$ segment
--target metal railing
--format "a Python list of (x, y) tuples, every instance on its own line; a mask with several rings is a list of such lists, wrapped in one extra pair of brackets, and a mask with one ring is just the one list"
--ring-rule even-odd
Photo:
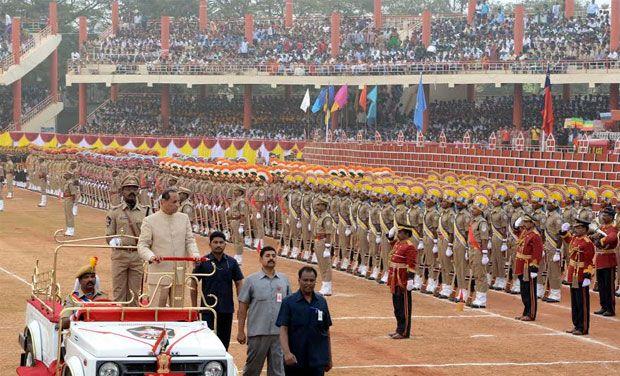
[(121, 55), (100, 56), (97, 60), (89, 54), (85, 60), (68, 61), (69, 74), (100, 74), (101, 68), (115, 65), (113, 74), (139, 74), (146, 71), (148, 75), (224, 75), (228, 74), (251, 75), (296, 76), (344, 76), (348, 75), (367, 76), (406, 75), (417, 75), (421, 73), (438, 75), (461, 74), (483, 74), (492, 73), (515, 74), (545, 74), (548, 68), (551, 74), (586, 73), (590, 72), (607, 73), (613, 70), (620, 70), (620, 60), (578, 61), (560, 61), (556, 62), (536, 61), (478, 62), (405, 62), (393, 64), (310, 64), (294, 63), (287, 65), (276, 63), (229, 63), (216, 61), (207, 63), (115, 63), (113, 58)]
[[(45, 38), (51, 34), (51, 26), (47, 25), (47, 26), (40, 30), (24, 42), (21, 44), (20, 53), (22, 57), (32, 49), (38, 44)], [(12, 65), (14, 65), (14, 54), (12, 53), (0, 61), (0, 74), (8, 69)]]
[[(50, 105), (50, 104), (55, 103), (60, 101), (60, 94), (52, 94), (47, 97), (38, 103), (31, 109), (20, 117), (20, 125), (24, 125)], [(14, 123), (10, 123), (4, 131), (13, 131), (16, 129), (16, 125)]]

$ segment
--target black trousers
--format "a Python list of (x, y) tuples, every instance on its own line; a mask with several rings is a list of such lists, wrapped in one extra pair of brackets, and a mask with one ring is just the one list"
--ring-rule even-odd
[(518, 279), (520, 283), (520, 292), (522, 301), (524, 305), (523, 316), (527, 316), (535, 320), (537, 312), (537, 278), (529, 278), (529, 281), (523, 281), (523, 275), (519, 275)]
[(396, 287), (395, 291), (392, 295), (393, 306), (394, 308), (394, 313), (397, 322), (396, 333), (400, 334), (405, 337), (410, 337), (411, 327), (412, 293), (404, 288)]
[(598, 283), (600, 304), (602, 309), (609, 312), (615, 314), (615, 274), (616, 270), (615, 266), (614, 268), (605, 268), (596, 270), (596, 278)]
[[(233, 319), (233, 313), (217, 313), (217, 323), (216, 334), (227, 350), (228, 350), (230, 342), (232, 325)], [(203, 312), (202, 315), (202, 319), (207, 322), (209, 328), (214, 328), (214, 323), (213, 314), (210, 312)]]
[(582, 331), (586, 335), (589, 331), (590, 317), (590, 304), (589, 287), (579, 287), (575, 288), (571, 287), (571, 299), (572, 321), (575, 329)]
[(292, 367), (285, 366), (285, 375), (288, 376), (322, 376), (325, 374), (324, 367), (314, 367), (316, 368), (308, 367), (304, 368)]

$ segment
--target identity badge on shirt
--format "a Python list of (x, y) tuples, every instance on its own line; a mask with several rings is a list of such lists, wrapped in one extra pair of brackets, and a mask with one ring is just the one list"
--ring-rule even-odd
[(276, 302), (281, 303), (283, 298), (282, 293), (277, 293), (276, 296)]
[(323, 312), (321, 310), (317, 310), (318, 314), (318, 318), (317, 318), (319, 322), (322, 322), (323, 320)]

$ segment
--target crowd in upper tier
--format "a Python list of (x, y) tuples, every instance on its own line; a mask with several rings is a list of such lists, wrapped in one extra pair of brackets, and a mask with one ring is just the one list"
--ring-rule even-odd
[(147, 19), (138, 14), (123, 19), (118, 33), (102, 39), (89, 41), (80, 56), (83, 61), (102, 61), (118, 64), (119, 72), (135, 73), (136, 65), (147, 62), (150, 72), (164, 71), (173, 73), (192, 72), (196, 74), (241, 69), (251, 66), (274, 73), (307, 75), (346, 72), (365, 74), (372, 72), (398, 73), (432, 69), (448, 62), (481, 62), (513, 61), (521, 67), (524, 61), (537, 61), (554, 62), (570, 60), (618, 60), (617, 52), (609, 52), (609, 11), (588, 8), (588, 14), (566, 19), (559, 5), (537, 9), (528, 9), (525, 19), (524, 46), (521, 55), (514, 52), (514, 16), (499, 7), (491, 7), (485, 2), (481, 2), (473, 24), (469, 25), (465, 16), (432, 18), (430, 46), (426, 47), (421, 39), (421, 21), (395, 23), (391, 22), (381, 29), (375, 29), (372, 17), (342, 17), (339, 56), (331, 57), (331, 22), (328, 16), (296, 17), (293, 28), (285, 28), (282, 19), (256, 20), (251, 44), (245, 40), (244, 20), (211, 21), (205, 31), (200, 31), (195, 17), (176, 18), (171, 21), (169, 51), (162, 51), (160, 21)]
[[(49, 89), (43, 85), (35, 83), (22, 84), (22, 115), (24, 115), (34, 108), (39, 103), (50, 95)], [(13, 94), (10, 86), (8, 87), (0, 86), (0, 131), (14, 121), (13, 120)]]

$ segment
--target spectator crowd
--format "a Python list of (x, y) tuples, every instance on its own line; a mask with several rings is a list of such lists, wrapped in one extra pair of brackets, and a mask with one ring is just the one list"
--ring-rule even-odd
[(376, 30), (371, 17), (342, 17), (341, 28), (340, 54), (332, 59), (330, 52), (331, 25), (328, 16), (297, 17), (292, 28), (285, 28), (282, 19), (255, 20), (252, 44), (245, 40), (243, 19), (210, 22), (206, 30), (200, 32), (196, 17), (175, 18), (171, 22), (169, 51), (161, 51), (160, 20), (149, 20), (137, 14), (132, 17), (124, 18), (118, 33), (99, 40), (88, 41), (84, 61), (101, 61), (118, 64), (125, 72), (133, 73), (136, 64), (147, 64), (151, 72), (163, 69), (177, 73), (194, 68), (199, 72), (213, 72), (228, 66), (244, 67), (253, 66), (268, 70), (273, 73), (310, 74), (347, 70), (357, 74), (397, 68), (410, 69), (411, 63), (483, 62), (506, 61), (536, 61), (553, 62), (571, 60), (587, 60), (618, 59), (617, 53), (609, 51), (609, 15), (608, 10), (590, 9), (588, 14), (566, 19), (558, 6), (536, 8), (526, 14), (523, 53), (517, 55), (514, 50), (514, 15), (505, 13), (501, 7), (491, 8), (485, 0), (478, 4), (475, 22), (469, 26), (465, 16), (441, 16), (433, 19), (430, 46), (425, 48), (421, 39), (421, 19), (386, 27)]
[[(35, 82), (22, 85), (22, 115), (24, 115), (30, 111), (39, 103), (46, 99), (50, 94), (49, 89), (43, 85)], [(0, 130), (6, 128), (13, 120), (13, 96), (11, 87), (0, 86)]]
[[(301, 97), (263, 94), (254, 96), (252, 102), (252, 125), (250, 129), (243, 129), (243, 99), (232, 95), (209, 95), (203, 98), (195, 95), (171, 94), (169, 130), (163, 130), (161, 126), (160, 101), (158, 94), (122, 94), (116, 102), (108, 101), (89, 119), (86, 128), (80, 131), (88, 133), (197, 136), (206, 137), (288, 139), (295, 140), (313, 137), (316, 132), (323, 137), (325, 132), (323, 111), (308, 115), (299, 108)], [(513, 96), (489, 96), (480, 98), (473, 102), (466, 100), (434, 101), (428, 105), (430, 124), (425, 136), (427, 140), (439, 141), (441, 131), (445, 134), (447, 142), (457, 142), (463, 140), (464, 133), (469, 130), (472, 142), (487, 142), (491, 133), (495, 132), (498, 138), (503, 129), (513, 128)], [(396, 140), (401, 130), (407, 140), (415, 140), (417, 132), (412, 123), (413, 108), (406, 108), (402, 87), (393, 86), (380, 88), (377, 119), (367, 119), (364, 110), (353, 103), (333, 116), (340, 116), (338, 130), (335, 139), (354, 139), (360, 129), (366, 139), (372, 139), (378, 131), (384, 140)], [(563, 128), (565, 118), (579, 117), (590, 120), (597, 119), (599, 113), (608, 111), (608, 95), (587, 94), (572, 96), (569, 101), (559, 97), (554, 97), (555, 133), (557, 142), (564, 145), (570, 142), (570, 132)], [(541, 95), (528, 95), (523, 97), (523, 115), (522, 128), (527, 136), (532, 129), (539, 128), (542, 123), (541, 109), (543, 105)]]

